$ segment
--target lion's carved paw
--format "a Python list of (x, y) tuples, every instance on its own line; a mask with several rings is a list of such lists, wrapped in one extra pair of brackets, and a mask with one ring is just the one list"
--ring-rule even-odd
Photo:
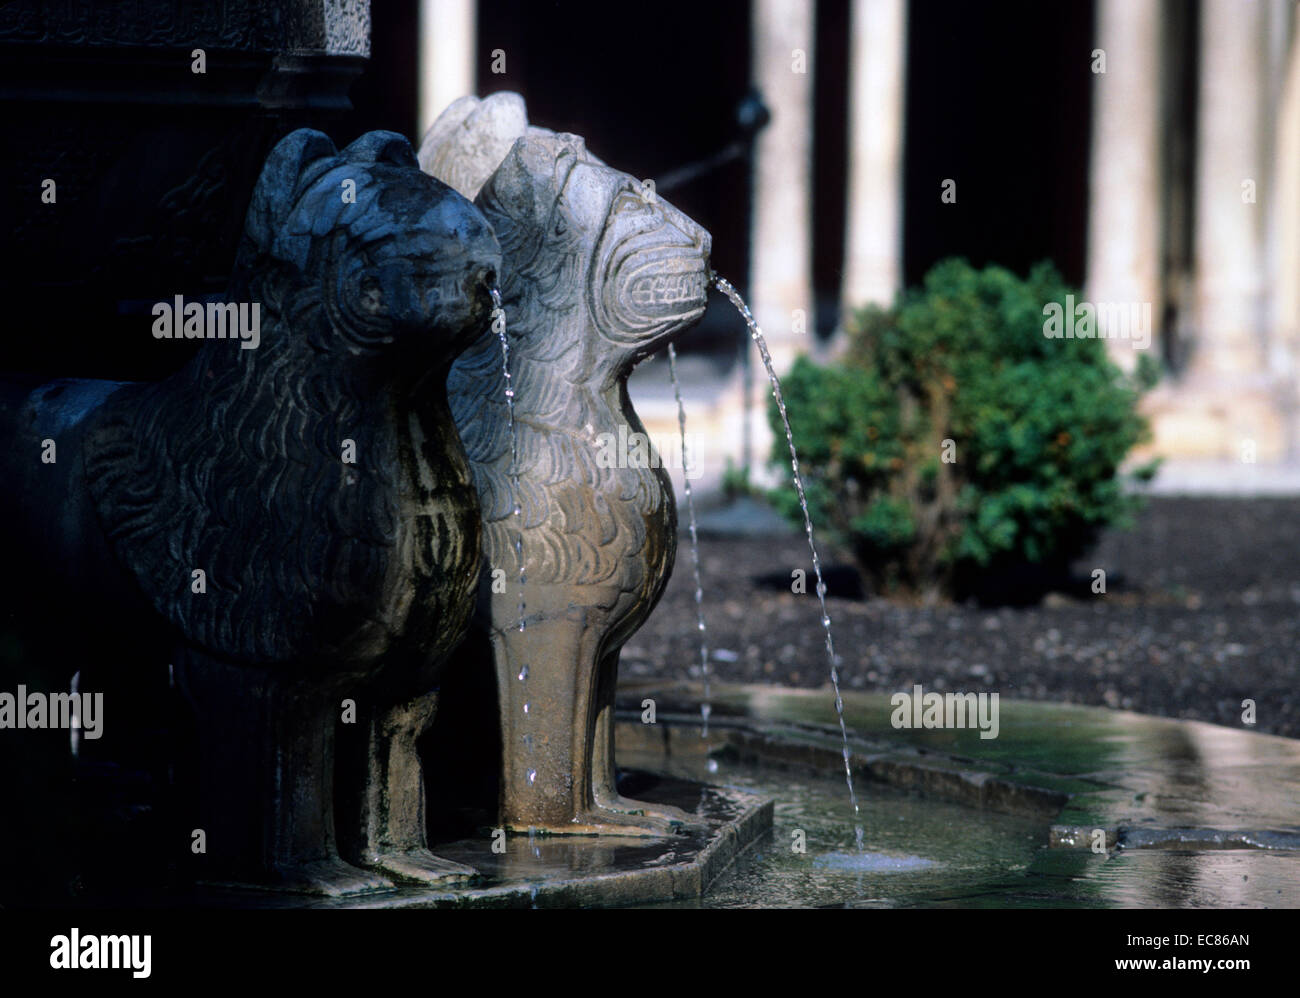
[(479, 879), (479, 872), (472, 867), (441, 858), (424, 848), (415, 849), (385, 853), (376, 857), (371, 864), (374, 868), (399, 880), (416, 882), (431, 886), (465, 885)]

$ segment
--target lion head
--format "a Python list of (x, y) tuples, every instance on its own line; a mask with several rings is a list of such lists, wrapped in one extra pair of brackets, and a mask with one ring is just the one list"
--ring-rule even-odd
[(518, 300), (525, 315), (537, 304), (549, 310), (572, 304), (583, 309), (599, 336), (588, 338), (578, 361), (585, 380), (598, 370), (608, 382), (625, 376), (636, 363), (658, 350), (702, 316), (707, 302), (707, 277), (710, 237), (704, 229), (654, 193), (651, 185), (612, 168), (590, 154), (578, 136), (532, 128), (518, 139), (475, 199), (497, 233), (510, 266), (503, 289), (506, 301)]
[(509, 534), (516, 497), (522, 513), (529, 580), (599, 582), (614, 577), (623, 556), (645, 540), (647, 521), (671, 515), (671, 486), (658, 468), (615, 481), (617, 472), (598, 463), (593, 434), (617, 431), (619, 422), (641, 426), (620, 390), (634, 365), (689, 327), (704, 313), (710, 235), (631, 175), (615, 170), (590, 153), (580, 137), (530, 126), (512, 107), (520, 99), (507, 93), (483, 99), (467, 98), (448, 109), (451, 125), (434, 124), (421, 151), (422, 161), (479, 193), (474, 201), (496, 231), (504, 256), (502, 288), (511, 361), (518, 446), (518, 496), (514, 487), (500, 344), (488, 333), (457, 359), (448, 382), (454, 417), (472, 465), (483, 508), (486, 558), (499, 567), (516, 563)]
[(398, 134), (380, 131), (366, 134), (339, 154), (325, 135), (304, 128), (285, 139), (272, 152), (254, 190), (232, 288), (232, 299), (260, 287), (282, 302), (286, 295), (307, 295), (326, 321), (314, 323), (307, 343), (315, 351), (340, 351), (361, 358), (379, 355), (452, 356), (465, 345), (460, 337), (480, 331), (490, 309), (489, 291), (495, 284), (501, 256), (494, 236), (481, 214), (444, 184), (420, 171), (410, 143)]

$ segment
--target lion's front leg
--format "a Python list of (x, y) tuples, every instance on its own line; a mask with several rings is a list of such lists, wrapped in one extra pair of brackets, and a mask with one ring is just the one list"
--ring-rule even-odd
[[(494, 643), (500, 697), (503, 765), (501, 811), (503, 826), (512, 831), (564, 835), (662, 836), (674, 831), (669, 823), (638, 808), (624, 809), (595, 799), (592, 766), (605, 755), (599, 750), (596, 702), (601, 628), (588, 619), (589, 614), (576, 610), (554, 619), (529, 620), (525, 633), (512, 628), (500, 633)], [(525, 679), (518, 678), (524, 665), (529, 666)]]
[(614, 717), (619, 648), (607, 654), (602, 663), (597, 684), (597, 711), (593, 743), (592, 790), (594, 804), (603, 811), (635, 817), (641, 820), (647, 828), (658, 830), (662, 834), (683, 833), (699, 825), (699, 821), (680, 809), (669, 805), (645, 803), (621, 796), (617, 790), (616, 782)]
[(333, 814), (334, 734), (343, 687), (329, 680), (288, 682), (269, 670), (228, 664), (189, 650), (177, 656), (178, 677), (195, 710), (198, 730), (199, 805), (192, 847), (199, 880), (251, 883), (291, 891), (338, 896), (392, 887), (388, 879), (345, 863), (337, 853)]
[(368, 719), (367, 773), (365, 783), (361, 859), (364, 864), (397, 878), (437, 886), (470, 882), (478, 876), (476, 869), (435, 856), (427, 847), (427, 813), (423, 769), (416, 742), (430, 727), (437, 707), (438, 693), (432, 692), (391, 707)]
[(593, 701), (599, 631), (589, 620), (590, 611), (574, 608), (529, 619), (525, 632), (509, 626), (494, 637), (494, 653), (498, 684), (502, 742), (501, 821), (504, 828), (516, 833), (534, 832), (557, 835), (642, 835), (651, 833), (626, 815), (603, 812), (592, 800), (590, 780), (594, 726)]

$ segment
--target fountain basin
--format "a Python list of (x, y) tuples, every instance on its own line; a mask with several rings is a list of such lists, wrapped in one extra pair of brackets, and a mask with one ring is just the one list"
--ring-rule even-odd
[[(771, 823), (747, 844), (710, 858), (702, 893), (691, 887), (659, 900), (636, 890), (662, 883), (651, 876), (608, 890), (602, 881), (623, 879), (636, 854), (598, 840), (566, 843), (568, 871), (538, 893), (537, 905), (608, 904), (666, 907), (973, 907), (980, 908), (1145, 907), (1290, 907), (1300, 904), (1300, 741), (1219, 726), (1088, 707), (1002, 700), (999, 737), (981, 740), (979, 729), (895, 729), (888, 694), (844, 694), (853, 772), (862, 803), (867, 849), (858, 854), (842, 771), (840, 733), (830, 690), (795, 690), (764, 686), (713, 686), (708, 738), (700, 726), (701, 686), (654, 681), (620, 687), (617, 756), (637, 796), (669, 802), (670, 792), (707, 783), (711, 794), (768, 798)], [(460, 904), (520, 903), (516, 887), (504, 884), (468, 892)], [(655, 700), (656, 724), (641, 723), (646, 698)], [(385, 906), (430, 904), (414, 898), (370, 901)], [(530, 859), (544, 870), (551, 862), (545, 852)]]
[[(355, 907), (374, 908), (642, 906), (698, 907), (1300, 907), (1300, 741), (1198, 722), (1050, 703), (1002, 701), (999, 738), (983, 740), (976, 729), (894, 729), (888, 695), (845, 693), (851, 764), (861, 797), (867, 849), (858, 855), (844, 781), (838, 723), (829, 691), (714, 685), (708, 739), (701, 736), (699, 686), (661, 682), (623, 685), (616, 733), (621, 793), (682, 808), (705, 820), (707, 831), (661, 839), (509, 837), (504, 853), (494, 853), (487, 830), (466, 841), (433, 843), (435, 853), (478, 868), (480, 882), (449, 889), (410, 887), (339, 899), (243, 890), (136, 888), (62, 902), (76, 906)], [(655, 700), (657, 724), (641, 723), (646, 698)]]
[[(965, 907), (1293, 907), (1300, 904), (1300, 741), (1208, 724), (1096, 708), (1022, 701), (1002, 701), (1000, 737), (982, 740), (977, 729), (894, 729), (887, 694), (844, 694), (851, 765), (862, 803), (867, 849), (860, 858), (853, 848), (853, 821), (844, 787), (839, 728), (830, 691), (714, 685), (707, 751), (700, 731), (700, 687), (681, 683), (643, 683), (621, 689), (625, 723), (620, 727), (619, 759), (681, 775), (707, 771), (710, 780), (774, 797), (774, 831), (742, 856), (699, 902), (675, 902), (706, 906)], [(656, 701), (657, 725), (636, 724), (646, 697)], [(806, 852), (793, 851), (794, 832), (803, 830)]]

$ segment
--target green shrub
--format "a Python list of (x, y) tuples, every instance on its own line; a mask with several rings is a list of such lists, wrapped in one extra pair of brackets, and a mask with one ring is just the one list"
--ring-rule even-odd
[[(824, 368), (801, 356), (782, 381), (814, 524), (850, 549), (873, 588), (999, 599), (1031, 598), (1058, 579), (1105, 526), (1127, 524), (1139, 501), (1123, 489), (1118, 468), (1132, 447), (1148, 438), (1147, 425), (1136, 409), (1141, 392), (1153, 383), (1155, 366), (1144, 354), (1135, 377), (1125, 376), (1107, 357), (1104, 340), (1051, 338), (1044, 335), (1044, 304), (1064, 301), (1069, 290), (1051, 265), (1038, 265), (1024, 281), (1000, 266), (976, 270), (963, 260), (947, 260), (930, 270), (921, 289), (904, 293), (892, 309), (869, 307), (853, 316), (845, 358)], [(771, 463), (789, 471), (789, 455), (775, 404), (768, 412), (775, 436)], [(792, 486), (770, 493), (776, 508), (803, 526)], [(1136, 472), (1142, 478), (1154, 474), (1154, 463)]]

